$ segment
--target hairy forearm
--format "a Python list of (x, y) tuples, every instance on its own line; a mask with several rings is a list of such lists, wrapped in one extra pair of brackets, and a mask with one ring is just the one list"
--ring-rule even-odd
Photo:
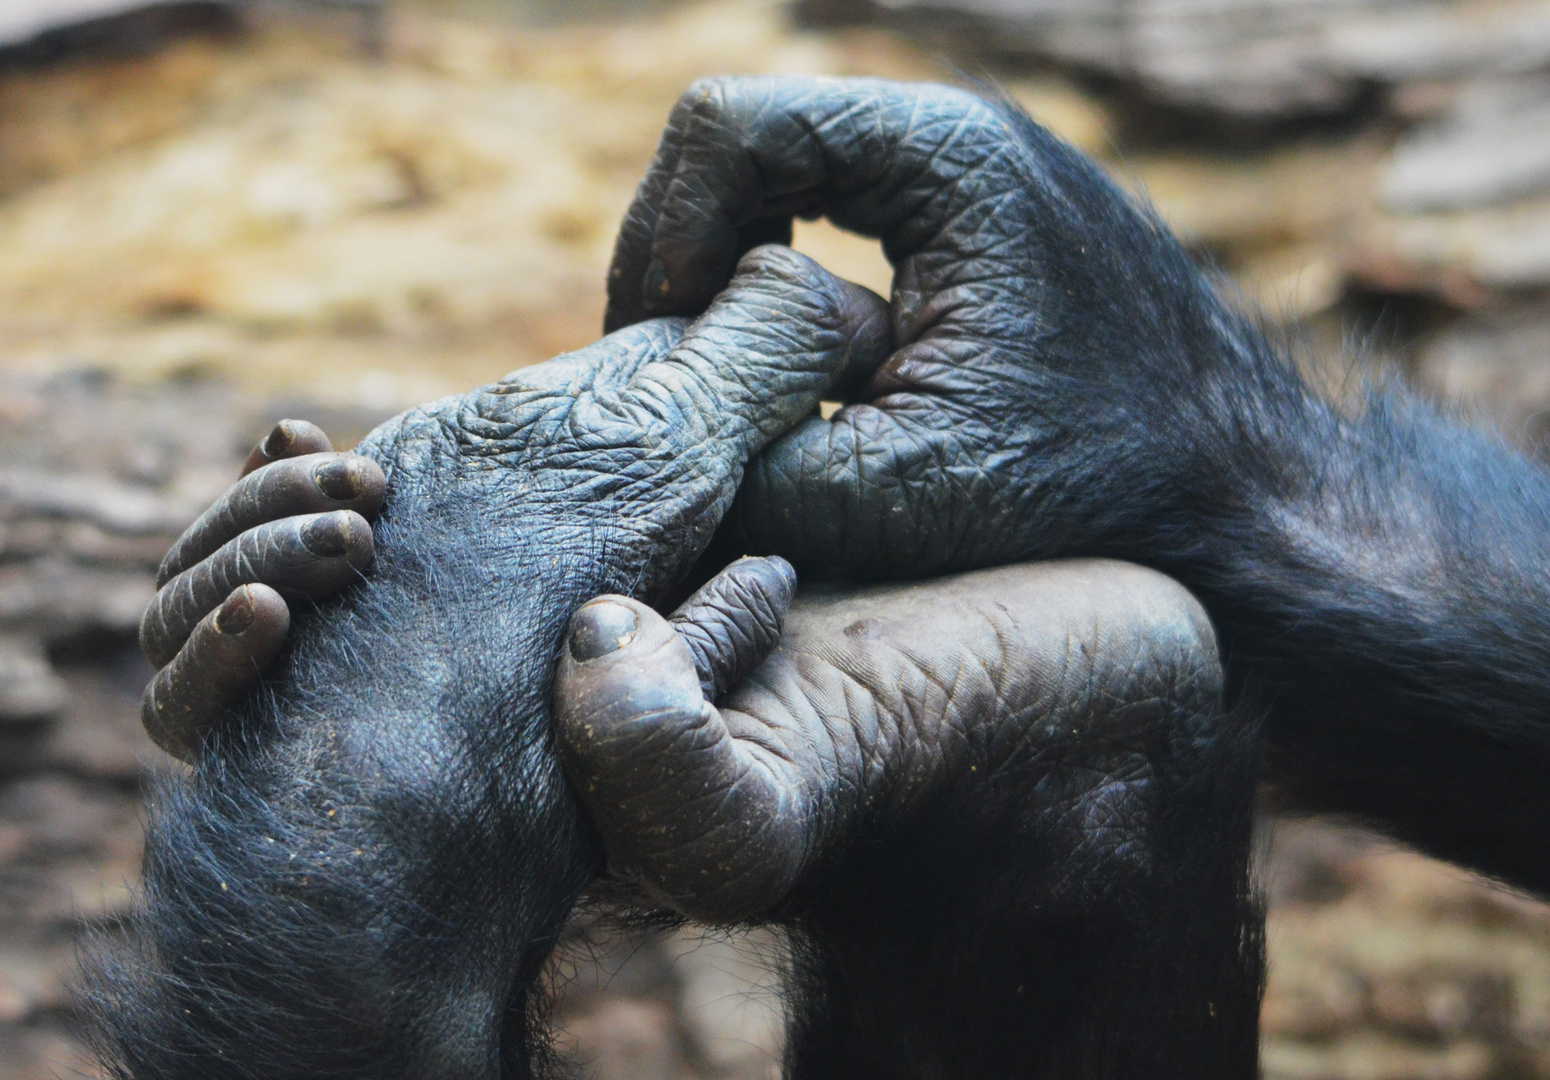
[(1539, 839), (1550, 826), (1550, 595), (1550, 475), (1491, 436), (1471, 431), (1397, 391), (1384, 394), (1359, 416), (1345, 418), (1304, 392), (1300, 407), (1269, 410), (1274, 418), (1255, 429), (1266, 442), (1229, 459), (1227, 512), (1209, 515), (1192, 550), (1180, 552), (1166, 568), (1198, 593), (1222, 630), (1233, 675), (1272, 703), (1271, 776), (1298, 807), (1357, 815), (1431, 851), (1538, 892), (1550, 891), (1550, 854)]

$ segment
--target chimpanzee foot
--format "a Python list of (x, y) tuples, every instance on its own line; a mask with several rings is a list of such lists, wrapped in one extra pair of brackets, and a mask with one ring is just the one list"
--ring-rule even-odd
[[(1251, 715), (1222, 712), (1222, 674), (1214, 632), (1201, 607), (1180, 585), (1150, 570), (1103, 559), (1032, 563), (895, 586), (808, 589), (793, 599), (783, 563), (746, 559), (725, 571), (669, 620), (622, 596), (599, 597), (576, 612), (553, 688), (558, 747), (571, 780), (603, 839), (609, 873), (684, 915), (715, 923), (775, 922), (789, 930), (797, 962), (790, 1056), (792, 1076), (1255, 1076), (1260, 964), (1247, 866), (1259, 736)], [(705, 690), (731, 686), (711, 704)]]
[(359, 455), (335, 453), (325, 433), (306, 421), (282, 420), (249, 454), (242, 478), (182, 535), (164, 559), (158, 575), (159, 590), (142, 619), (139, 641), (148, 658), (161, 669), (142, 699), (142, 721), (155, 742), (170, 753), (189, 761), (221, 708), (252, 688), (282, 647), (290, 625), (286, 599), (320, 598), (335, 594), (356, 579), (372, 563), (373, 549), (369, 518), (382, 504), (386, 480), (378, 464)]

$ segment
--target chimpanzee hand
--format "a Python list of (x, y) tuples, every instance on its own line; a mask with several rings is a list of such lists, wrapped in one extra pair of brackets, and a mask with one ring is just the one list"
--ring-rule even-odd
[[(1202, 361), (1233, 345), (1233, 324), (1174, 240), (1084, 157), (1007, 105), (947, 87), (866, 80), (731, 78), (697, 82), (680, 100), (620, 233), (610, 274), (607, 326), (614, 329), (651, 315), (697, 313), (724, 284), (744, 244), (789, 235), (791, 215), (826, 216), (841, 227), (880, 239), (896, 270), (891, 313), (897, 351), (830, 421), (814, 417), (771, 445), (753, 465), (729, 521), (741, 549), (779, 551), (801, 564), (838, 564), (871, 578), (997, 564), (1037, 555), (1115, 553), (1118, 532), (1158, 503), (1157, 485), (1179, 486), (1190, 474), (1189, 401), (1206, 393), (1195, 384)], [(1133, 527), (1153, 535), (1157, 514)]]
[(575, 614), (553, 692), (561, 756), (606, 845), (610, 869), (660, 903), (711, 922), (772, 921), (787, 926), (796, 960), (788, 1057), (795, 1076), (1255, 1076), (1260, 970), (1247, 868), (1258, 749), (1255, 725), (1220, 709), (1222, 678), (1214, 635), (1201, 607), (1174, 581), (1132, 565), (1095, 559), (1014, 566), (910, 585), (803, 592), (780, 627), (796, 578), (781, 559), (745, 559), (731, 566), (667, 620), (625, 596), (598, 597)]
[(1212, 626), (1194, 599), (1167, 577), (1127, 564), (1091, 560), (1021, 565), (907, 585), (806, 592), (792, 603), (796, 576), (781, 558), (748, 558), (727, 568), (667, 619), (626, 596), (599, 596), (575, 614), (554, 687), (555, 715), (568, 772), (604, 836), (612, 871), (641, 885), (654, 900), (696, 917), (727, 921), (768, 914), (859, 846), (895, 836), (923, 813), (948, 816), (963, 843), (977, 831), (1006, 829), (1003, 802), (1027, 812), (1026, 827), (1080, 830), (1088, 797), (1108, 800), (1104, 828), (1146, 827), (1141, 803), (1125, 809), (1125, 786), (1147, 787), (1191, 753), (1203, 753), (1221, 694), (1221, 676)]
[(1160, 569), (1189, 588), (1209, 610), (1237, 668), (1230, 681), (1273, 687), (1270, 770), (1282, 793), (1305, 809), (1337, 812), (1380, 824), (1427, 851), (1550, 894), (1550, 856), (1538, 839), (1550, 825), (1547, 629), (1550, 473), (1392, 386), (1330, 407), (1244, 318), (1223, 304), (1170, 235), (1078, 154), (1008, 107), (950, 89), (866, 81), (724, 80), (700, 83), (680, 103), (622, 230), (610, 282), (609, 325), (700, 308), (715, 291), (742, 242), (780, 235), (790, 214), (826, 214), (838, 225), (880, 238), (895, 268), (892, 320), (899, 350), (833, 423), (811, 419), (756, 460), (727, 524), (735, 548), (848, 567), (860, 575), (918, 573), (1060, 554), (1116, 556)]
[(251, 451), (238, 481), (178, 539), (161, 564), (157, 580), (159, 591), (142, 618), (139, 641), (148, 659), (160, 669), (143, 694), (142, 722), (154, 741), (171, 754), (188, 761), (219, 710), (252, 688), (284, 644), (291, 623), (287, 601), (333, 595), (357, 578), (373, 559), (372, 537), (367, 521), (382, 504), (385, 482), (381, 467), (363, 456), (335, 453), (325, 432), (305, 421), (283, 420)]

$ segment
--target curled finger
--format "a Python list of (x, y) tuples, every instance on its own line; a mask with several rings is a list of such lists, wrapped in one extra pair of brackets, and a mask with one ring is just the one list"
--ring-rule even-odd
[(222, 709), (258, 684), (262, 670), (271, 663), (284, 644), (289, 628), (289, 610), (282, 596), (264, 584), (250, 584), (235, 589), (220, 607), (201, 619), (183, 647), (147, 686), (142, 699), (142, 722), (148, 734), (164, 751), (190, 762)]
[(871, 291), (833, 275), (810, 258), (780, 245), (766, 245), (745, 254), (730, 285), (666, 355), (641, 367), (629, 384), (634, 400), (663, 415), (688, 412), (687, 422), (674, 430), (674, 437), (698, 458), (714, 453), (740, 467), (747, 456), (815, 411), (820, 399), (866, 382), (892, 351), (892, 332), (886, 301)]
[(164, 558), (157, 576), (160, 587), (245, 531), (287, 517), (346, 509), (370, 517), (380, 508), (386, 489), (385, 477), (378, 463), (362, 456), (327, 452), (282, 459), (249, 474), (225, 492), (178, 540)]
[(689, 646), (705, 699), (714, 702), (765, 659), (779, 642), (784, 620), (796, 592), (797, 574), (788, 561), (778, 557), (739, 559), (698, 590), (670, 616), (669, 622)]
[(373, 550), (370, 526), (358, 512), (344, 510), (285, 518), (244, 531), (210, 556), (174, 578), (157, 593), (142, 618), (139, 643), (148, 658), (158, 667), (170, 662), (198, 623), (240, 585), (262, 583), (287, 596), (317, 598), (334, 594), (356, 579), (372, 562)]
[(893, 262), (926, 250), (937, 251), (941, 266), (984, 277), (1013, 227), (1000, 210), (1040, 172), (1042, 152), (1058, 154), (1056, 141), (1037, 129), (1025, 134), (1038, 140), (1025, 170), (1008, 162), (1026, 148), (1008, 135), (1020, 130), (1004, 109), (957, 88), (866, 79), (702, 78), (686, 91), (673, 110), (659, 147), (621, 226), (609, 275), (605, 328), (614, 329), (653, 315), (698, 313), (726, 284), (749, 237), (772, 234), (790, 215), (823, 213), (841, 227), (880, 239)]
[(735, 920), (767, 910), (786, 896), (804, 864), (810, 843), (809, 804), (794, 764), (765, 745), (733, 736), (722, 714), (705, 698), (693, 653), (672, 624), (645, 605), (621, 596), (604, 596), (585, 604), (574, 617), (556, 677), (554, 704), (562, 761), (605, 841), (611, 872), (641, 886), (653, 899), (688, 915), (714, 921)]

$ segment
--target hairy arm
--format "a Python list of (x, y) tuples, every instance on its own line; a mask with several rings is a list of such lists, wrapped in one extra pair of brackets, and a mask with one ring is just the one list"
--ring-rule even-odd
[[(385, 487), (373, 531), (370, 579), (298, 616), (262, 693), (204, 715), (192, 731), (173, 731), (195, 767), (163, 784), (150, 813), (141, 896), (92, 984), (100, 1054), (111, 1076), (176, 1080), (395, 1077), (435, 1080), (533, 1076), (543, 1061), (539, 971), (573, 903), (598, 869), (598, 843), (560, 772), (549, 721), (548, 690), (555, 657), (574, 607), (604, 590), (660, 600), (695, 563), (733, 498), (749, 455), (811, 412), (848, 367), (879, 351), (865, 330), (882, 301), (842, 284), (787, 249), (750, 253), (734, 283), (701, 319), (648, 321), (486, 387), (415, 408), (379, 427), (358, 450), (380, 467)], [(269, 574), (326, 570), (336, 545), (311, 548), (307, 523), (280, 519), (286, 537), (247, 557), (243, 532), (202, 557), (210, 542), (191, 553), (190, 586), (156, 605), (184, 627), (200, 606), (267, 583)], [(196, 633), (181, 653), (196, 670), (224, 663)], [(285, 505), (258, 470), (253, 510), (260, 518)]]
[(1356, 815), (1432, 852), (1539, 892), (1550, 892), (1550, 858), (1539, 839), (1550, 821), (1550, 629), (1550, 478), (1492, 436), (1470, 430), (1393, 391), (1348, 420), (1316, 400), (1273, 426), (1259, 455), (1238, 455), (1232, 485), (1243, 508), (1236, 514), (1211, 505), (1189, 506), (1181, 517), (1204, 541), (1197, 550), (1166, 551), (1157, 562), (1192, 584), (1228, 635), (1238, 670), (1258, 680), (1275, 708), (1270, 772), (1294, 806)]

